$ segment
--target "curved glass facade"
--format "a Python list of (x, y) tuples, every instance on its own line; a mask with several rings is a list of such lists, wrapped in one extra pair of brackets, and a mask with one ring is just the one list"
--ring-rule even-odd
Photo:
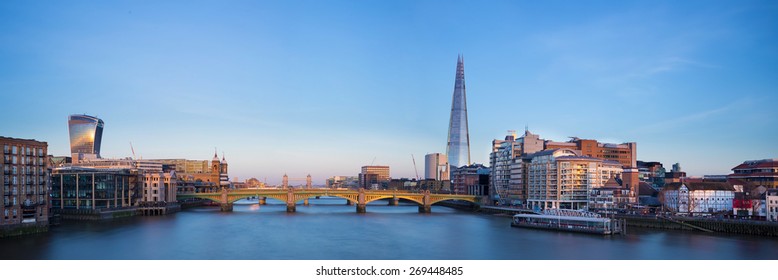
[(71, 115), (68, 122), (70, 139), (71, 153), (90, 154), (96, 154), (99, 158), (101, 141), (104, 123), (101, 119), (86, 115)]

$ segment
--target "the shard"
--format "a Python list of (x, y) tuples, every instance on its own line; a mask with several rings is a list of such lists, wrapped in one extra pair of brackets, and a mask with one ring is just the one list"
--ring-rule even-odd
[(458, 58), (455, 77), (455, 81), (453, 94), (447, 146), (447, 155), (449, 163), (452, 168), (465, 166), (470, 164), (469, 134), (468, 125), (466, 99), (465, 81), (464, 76), (464, 65), (463, 56), (460, 55)]

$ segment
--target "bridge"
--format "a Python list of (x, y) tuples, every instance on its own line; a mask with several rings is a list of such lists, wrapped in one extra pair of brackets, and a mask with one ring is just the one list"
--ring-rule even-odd
[(390, 199), (390, 204), (395, 205), (401, 199), (412, 201), (419, 205), (419, 213), (430, 213), (432, 205), (439, 202), (451, 200), (467, 201), (480, 206), (481, 197), (469, 195), (443, 194), (433, 194), (428, 191), (419, 192), (395, 191), (380, 191), (360, 189), (356, 190), (312, 189), (295, 189), (291, 188), (281, 189), (223, 189), (219, 192), (203, 193), (177, 193), (177, 200), (192, 198), (197, 198), (210, 200), (219, 203), (222, 211), (232, 211), (233, 203), (238, 200), (250, 197), (261, 198), (260, 203), (264, 203), (266, 198), (272, 198), (286, 203), (287, 212), (295, 212), (297, 202), (302, 201), (308, 206), (308, 199), (313, 197), (327, 196), (345, 198), (349, 205), (356, 204), (356, 213), (365, 213), (367, 203), (383, 199)]

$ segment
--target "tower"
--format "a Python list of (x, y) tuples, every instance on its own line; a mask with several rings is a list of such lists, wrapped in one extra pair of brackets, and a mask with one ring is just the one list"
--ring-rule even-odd
[(448, 137), (446, 154), (451, 168), (464, 166), (470, 164), (469, 134), (468, 125), (466, 99), (465, 81), (464, 76), (464, 64), (463, 57), (461, 54), (458, 58), (455, 77), (455, 82), (453, 94)]
[(100, 158), (100, 153), (101, 141), (104, 124), (102, 120), (96, 117), (85, 115), (70, 115), (68, 121), (69, 134), (70, 138), (71, 155), (73, 158), (74, 162), (79, 162), (85, 158), (89, 159)]
[(223, 152), (223, 156), (219, 166), (220, 170), (219, 174), (220, 180), (220, 185), (223, 186), (229, 186), (230, 184), (228, 174), (228, 164), (226, 160), (226, 158)]
[[(214, 156), (211, 161), (211, 174), (216, 174), (217, 176), (221, 173), (220, 162), (216, 150), (215, 151)], [(217, 181), (219, 180), (214, 180)]]

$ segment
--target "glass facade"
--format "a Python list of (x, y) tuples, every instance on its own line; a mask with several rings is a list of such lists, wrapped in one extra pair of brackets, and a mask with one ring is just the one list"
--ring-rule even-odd
[(137, 176), (127, 170), (114, 170), (110, 171), (71, 169), (58, 169), (53, 172), (52, 177), (52, 208), (57, 209), (105, 209), (132, 205), (132, 201), (136, 201), (139, 197), (135, 197), (135, 187), (137, 180)]
[(95, 117), (84, 115), (71, 115), (68, 122), (71, 148), (71, 153), (96, 154), (99, 158), (101, 141), (104, 123), (101, 119)]
[(447, 156), (450, 167), (460, 167), (470, 165), (469, 135), (467, 115), (466, 96), (464, 74), (464, 66), (463, 57), (459, 56), (457, 64), (454, 92), (453, 92), (451, 112), (448, 138), (447, 149)]

